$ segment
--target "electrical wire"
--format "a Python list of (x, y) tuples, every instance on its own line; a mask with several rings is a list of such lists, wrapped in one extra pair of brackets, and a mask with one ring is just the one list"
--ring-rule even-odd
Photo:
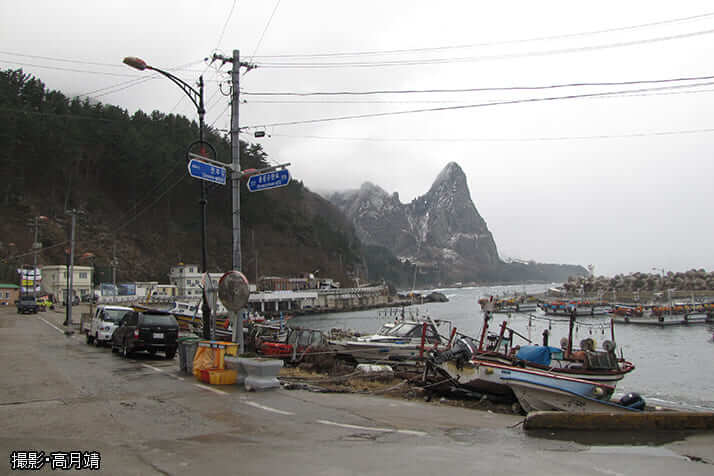
[[(157, 203), (167, 194), (183, 181), (183, 179), (189, 174), (185, 171), (181, 176), (149, 204), (141, 210), (124, 220), (122, 224), (111, 231), (111, 234), (116, 234), (132, 223)], [(69, 240), (50, 246), (44, 247), (40, 250), (35, 250), (7, 257), (3, 260), (7, 263), (22, 257), (31, 256), (37, 253), (39, 254), (49, 250), (69, 244)], [(78, 239), (74, 242), (86, 244), (98, 243), (102, 240), (96, 239)]]
[(628, 138), (662, 136), (713, 133), (714, 128), (704, 128), (702, 129), (674, 130), (666, 131), (639, 132), (624, 134), (619, 134), (580, 136), (529, 137), (525, 138), (413, 138), (392, 138), (370, 137), (347, 137), (327, 136), (305, 135), (293, 135), (277, 133), (271, 133), (271, 137), (282, 137), (300, 139), (338, 141), (373, 142), (411, 142), (415, 143), (422, 142), (431, 143), (440, 142), (444, 143), (453, 142), (546, 142), (578, 140), (595, 140)]
[(215, 48), (214, 49), (214, 50), (218, 50), (222, 41), (227, 27), (233, 14), (235, 8), (238, 2), (238, 0), (233, 0), (233, 2), (231, 8), (227, 17), (225, 21)]
[(261, 45), (267, 31), (280, 4), (281, 0), (277, 0), (275, 5), (269, 18), (265, 26), (251, 58), (248, 62), (252, 62), (252, 60), (255, 56)]
[[(186, 164), (183, 162), (179, 162), (167, 173), (165, 174), (163, 178), (159, 180), (152, 190), (148, 192), (138, 199), (135, 203), (134, 208), (138, 208), (144, 206), (144, 203), (155, 197), (158, 191), (167, 181), (173, 175), (174, 175), (179, 168), (185, 168)], [(128, 217), (131, 211), (127, 211), (116, 220), (116, 221), (120, 222)]]
[(162, 193), (156, 197), (156, 199), (149, 204), (143, 209), (137, 212), (130, 218), (125, 221), (122, 225), (118, 227), (113, 230), (112, 234), (115, 234), (125, 228), (134, 221), (140, 216), (144, 213), (150, 209), (157, 203), (167, 194), (177, 186), (182, 180), (188, 176), (188, 172), (186, 170), (179, 178)]
[(641, 84), (656, 84), (677, 82), (709, 80), (714, 79), (714, 74), (704, 76), (688, 76), (676, 78), (625, 81), (585, 82), (587, 81), (546, 85), (537, 85), (467, 88), (443, 88), (421, 89), (389, 90), (347, 91), (333, 91), (299, 92), (290, 91), (282, 92), (258, 92), (242, 91), (242, 95), (253, 96), (295, 96), (299, 97), (322, 96), (358, 96), (392, 94), (468, 93), (473, 92), (544, 90), (577, 87), (597, 87), (620, 86), (629, 86)]
[(694, 87), (714, 84), (714, 82), (708, 82), (691, 85), (680, 85), (651, 88), (644, 88), (633, 90), (625, 90), (606, 92), (575, 94), (560, 96), (556, 96), (533, 98), (526, 98), (497, 101), (482, 103), (407, 110), (360, 114), (304, 120), (289, 121), (246, 126), (240, 128), (243, 129), (250, 129), (285, 126), (331, 122), (346, 120), (413, 114), (431, 112), (461, 110), (479, 108), (502, 105), (511, 105), (585, 98), (603, 97), (621, 94), (666, 90), (687, 87)]
[(540, 41), (547, 41), (579, 37), (646, 28), (667, 24), (678, 23), (702, 19), (708, 17), (714, 16), (714, 12), (710, 12), (697, 15), (641, 24), (629, 26), (619, 27), (583, 32), (518, 39), (479, 43), (463, 45), (457, 45), (404, 49), (381, 50), (375, 51), (318, 53), (308, 54), (294, 54), (272, 55), (254, 56), (254, 58), (268, 59), (269, 58), (306, 58), (363, 56), (427, 52), (501, 45)]
[(257, 62), (256, 65), (261, 68), (286, 69), (315, 69), (348, 68), (392, 67), (454, 64), (496, 60), (536, 57), (585, 52), (642, 45), (674, 40), (690, 38), (714, 33), (714, 28), (701, 31), (670, 35), (661, 37), (626, 41), (596, 45), (516, 53), (462, 57), (418, 59), (397, 60), (366, 62), (306, 62), (302, 63), (292, 62)]

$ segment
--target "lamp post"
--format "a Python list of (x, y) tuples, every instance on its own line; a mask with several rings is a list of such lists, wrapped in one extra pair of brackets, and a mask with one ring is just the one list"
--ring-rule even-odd
[[(168, 78), (182, 89), (196, 107), (199, 118), (199, 142), (203, 145), (205, 127), (204, 120), (205, 112), (203, 92), (204, 90), (204, 84), (202, 76), (199, 77), (198, 85), (199, 87), (198, 91), (187, 83), (174, 75), (170, 73), (149, 65), (142, 59), (135, 57), (125, 57), (123, 63), (131, 67), (141, 71), (148, 70), (154, 71)], [(206, 221), (206, 206), (207, 202), (205, 181), (200, 181), (200, 199), (199, 203), (201, 208), (201, 273), (207, 272), (207, 253), (206, 244), (207, 240)]]

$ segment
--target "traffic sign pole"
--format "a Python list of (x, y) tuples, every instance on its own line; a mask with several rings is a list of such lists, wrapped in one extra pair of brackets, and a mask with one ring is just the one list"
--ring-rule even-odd
[(226, 185), (226, 168), (202, 161), (194, 158), (188, 162), (188, 171), (191, 176), (198, 179), (215, 183), (222, 185)]
[(290, 180), (290, 174), (287, 169), (283, 169), (277, 171), (254, 175), (249, 178), (247, 185), (249, 191), (253, 192), (271, 189), (285, 186), (289, 184)]

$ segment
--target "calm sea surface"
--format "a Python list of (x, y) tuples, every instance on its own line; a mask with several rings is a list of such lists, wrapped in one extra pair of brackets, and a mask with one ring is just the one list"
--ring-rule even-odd
[[(714, 325), (673, 326), (665, 328), (615, 324), (615, 336), (618, 356), (622, 350), (625, 358), (635, 364), (636, 369), (618, 384), (616, 396), (628, 392), (638, 392), (652, 405), (678, 406), (695, 410), (714, 410), (714, 343), (712, 339)], [(536, 293), (544, 291), (549, 285), (520, 285), (464, 288), (454, 289), (437, 289), (449, 298), (449, 302), (419, 305), (407, 308), (407, 313), (427, 314), (433, 318), (451, 320), (459, 332), (477, 337), (484, 319), (477, 302), (480, 297), (508, 295), (518, 292)], [(385, 309), (367, 311), (298, 316), (290, 321), (291, 325), (326, 330), (337, 327), (363, 332), (375, 331), (384, 322), (390, 319)], [(492, 332), (504, 320), (508, 320), (509, 326), (540, 344), (544, 329), (550, 329), (550, 344), (558, 347), (561, 337), (568, 337), (568, 320), (546, 318), (538, 313), (539, 319), (531, 319), (522, 315), (496, 315), (491, 324)], [(574, 340), (575, 344), (587, 337), (593, 338), (599, 347), (603, 340), (610, 339), (609, 318), (595, 318), (580, 318)]]

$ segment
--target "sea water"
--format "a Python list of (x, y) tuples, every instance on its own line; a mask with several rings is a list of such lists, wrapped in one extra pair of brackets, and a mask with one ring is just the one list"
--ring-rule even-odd
[[(642, 395), (649, 404), (698, 410), (714, 411), (714, 374), (711, 361), (714, 357), (713, 324), (661, 327), (626, 324), (615, 324), (616, 353), (635, 364), (636, 369), (618, 383), (615, 398), (624, 393), (636, 392)], [(542, 292), (553, 285), (530, 284), (528, 285), (471, 287), (436, 289), (450, 298), (448, 303), (432, 303), (410, 306), (405, 309), (407, 316), (417, 313), (451, 321), (460, 333), (478, 337), (484, 318), (477, 300), (483, 297)], [(374, 332), (386, 321), (394, 318), (394, 310), (377, 309), (365, 311), (297, 316), (290, 321), (291, 325), (324, 330), (335, 328), (351, 329), (363, 333)], [(526, 314), (496, 314), (490, 324), (490, 331), (498, 333), (498, 327), (505, 319), (511, 328), (538, 344), (542, 343), (544, 329), (549, 331), (549, 344), (558, 347), (561, 338), (568, 335), (568, 317), (547, 317), (536, 311), (531, 318)], [(599, 348), (603, 340), (612, 340), (608, 316), (596, 317), (578, 318), (573, 341), (576, 346), (583, 338), (593, 338)]]

